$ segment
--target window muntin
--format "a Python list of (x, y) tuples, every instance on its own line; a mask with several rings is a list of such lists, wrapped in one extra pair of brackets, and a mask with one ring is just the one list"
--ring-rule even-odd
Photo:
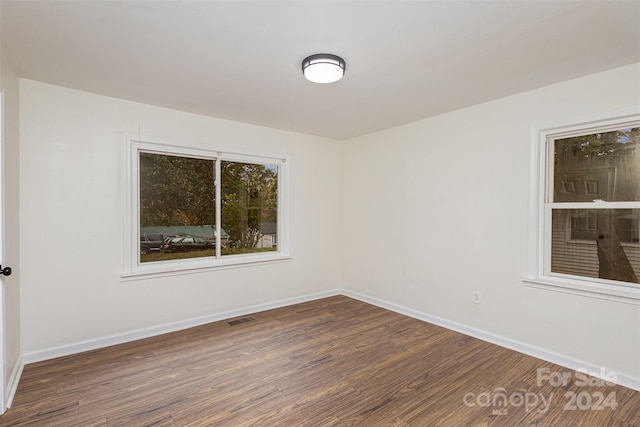
[[(549, 136), (547, 142), (548, 155), (546, 164), (548, 176), (545, 209), (545, 234), (549, 242), (544, 260), (544, 270), (546, 275), (568, 275), (581, 279), (606, 281), (612, 283), (637, 285), (640, 274), (640, 249), (638, 245), (638, 215), (640, 203), (640, 129), (637, 125), (596, 130), (559, 137)], [(591, 242), (591, 245), (576, 245), (577, 241)]]
[[(124, 232), (125, 239), (123, 271), (121, 275), (123, 279), (147, 275), (183, 274), (190, 271), (282, 260), (290, 258), (288, 250), (288, 159), (284, 156), (261, 153), (231, 152), (189, 148), (169, 144), (162, 140), (126, 135), (123, 141), (125, 169), (123, 194), (125, 211)], [(227, 214), (222, 215), (222, 163), (259, 172), (269, 183), (262, 183), (254, 176), (245, 174), (244, 184), (260, 185), (252, 190), (248, 212), (261, 212), (257, 221), (245, 222), (248, 226), (258, 224), (252, 231), (255, 245), (236, 250), (237, 244), (222, 226), (223, 218), (228, 219)], [(150, 171), (157, 172), (163, 168), (144, 166), (149, 161), (162, 163), (166, 167), (176, 169), (175, 174), (164, 173), (165, 177), (157, 178), (155, 187), (164, 186), (159, 193), (157, 188), (148, 188)], [(159, 248), (167, 243), (178, 244), (176, 238), (193, 237), (194, 243), (180, 243), (191, 248), (186, 250), (173, 248), (164, 251)], [(157, 204), (158, 194), (172, 195), (178, 194), (167, 202), (164, 208), (153, 211), (151, 201)], [(234, 182), (227, 177), (227, 187)], [(158, 236), (164, 240), (149, 241)], [(201, 245), (208, 245), (204, 251)], [(186, 228), (179, 231), (175, 227)]]

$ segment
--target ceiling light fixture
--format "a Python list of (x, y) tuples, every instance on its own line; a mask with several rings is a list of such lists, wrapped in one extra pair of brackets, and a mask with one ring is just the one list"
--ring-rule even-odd
[(316, 83), (330, 83), (338, 81), (343, 77), (346, 67), (345, 62), (341, 57), (331, 54), (316, 54), (309, 56), (302, 61), (302, 71), (305, 77), (309, 80)]

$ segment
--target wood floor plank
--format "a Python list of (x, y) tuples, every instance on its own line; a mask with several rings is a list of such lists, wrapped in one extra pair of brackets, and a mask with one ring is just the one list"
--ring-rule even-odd
[[(225, 320), (177, 332), (26, 366), (12, 406), (0, 419), (0, 426), (93, 427), (122, 426), (274, 426), (295, 427), (354, 426), (640, 426), (640, 393), (620, 386), (579, 386), (573, 371), (480, 340), (342, 296), (337, 296), (253, 314), (253, 320), (231, 326)], [(568, 396), (573, 393), (585, 402), (614, 393), (617, 407), (567, 409)], [(570, 376), (574, 380), (562, 385), (537, 384), (538, 368)]]

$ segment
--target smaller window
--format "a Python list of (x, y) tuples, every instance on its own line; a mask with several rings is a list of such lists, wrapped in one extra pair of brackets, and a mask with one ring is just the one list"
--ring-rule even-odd
[(549, 286), (579, 293), (585, 292), (635, 304), (640, 303), (640, 198), (640, 111), (634, 111), (609, 119), (535, 131), (532, 141), (532, 203), (527, 281), (544, 286)]
[[(596, 277), (600, 279), (637, 284), (640, 273), (640, 250), (634, 247), (624, 248), (623, 243), (633, 242), (634, 232), (631, 222), (635, 209), (628, 209), (640, 206), (640, 127), (622, 126), (611, 129), (599, 129), (580, 132), (575, 135), (550, 136), (546, 145), (549, 152), (548, 179), (549, 190), (544, 207), (552, 213), (552, 222), (547, 231), (551, 236), (552, 245), (548, 263), (550, 274), (559, 273), (582, 277)], [(560, 235), (554, 231), (569, 223), (571, 239), (590, 240), (595, 246), (588, 248), (577, 248), (556, 237)]]

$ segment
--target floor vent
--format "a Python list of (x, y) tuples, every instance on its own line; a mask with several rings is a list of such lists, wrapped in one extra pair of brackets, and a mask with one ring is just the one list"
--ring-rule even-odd
[(253, 317), (249, 316), (250, 317), (246, 317), (233, 320), (227, 322), (227, 323), (229, 326), (233, 326), (244, 323), (253, 321), (257, 320)]

